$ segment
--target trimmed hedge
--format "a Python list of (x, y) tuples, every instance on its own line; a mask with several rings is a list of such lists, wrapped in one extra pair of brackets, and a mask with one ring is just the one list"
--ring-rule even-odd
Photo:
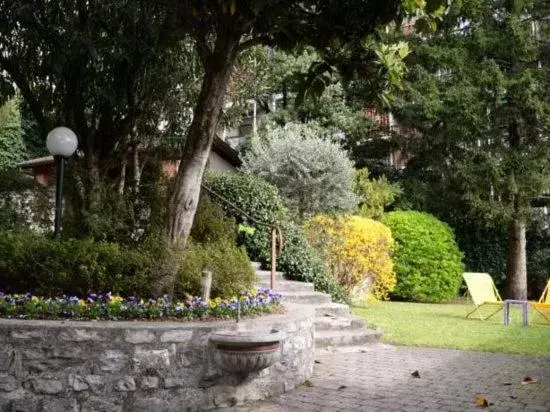
[(462, 254), (458, 248), (452, 231), (448, 225), (440, 221), (430, 214), (412, 211), (395, 211), (387, 214), (383, 219), (383, 223), (390, 227), (397, 245), (394, 258), (395, 269), (397, 276), (397, 284), (392, 296), (403, 300), (423, 302), (439, 302), (451, 300), (457, 296), (462, 280), (462, 275), (464, 268), (462, 261)]
[(96, 242), (89, 240), (67, 239), (56, 240), (29, 232), (20, 233), (0, 232), (0, 290), (11, 293), (31, 293), (49, 296), (67, 294), (83, 296), (92, 292), (111, 292), (128, 296), (134, 295), (149, 296), (153, 291), (151, 287), (153, 280), (164, 275), (165, 265), (159, 265), (160, 256), (145, 247), (131, 248), (112, 243)]

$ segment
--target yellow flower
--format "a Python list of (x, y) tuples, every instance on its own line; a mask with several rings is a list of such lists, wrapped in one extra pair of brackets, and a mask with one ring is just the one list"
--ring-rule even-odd
[(83, 299), (79, 299), (78, 302), (78, 306), (84, 307), (88, 305), (86, 303)]
[(38, 300), (40, 299), (36, 296), (32, 296), (31, 301), (36, 302), (40, 301)]
[(121, 296), (115, 295), (116, 296), (112, 296), (111, 301), (111, 302), (115, 303), (119, 303), (123, 301), (124, 300)]
[(213, 300), (210, 300), (209, 303), (210, 308), (215, 308), (217, 307), (217, 303)]

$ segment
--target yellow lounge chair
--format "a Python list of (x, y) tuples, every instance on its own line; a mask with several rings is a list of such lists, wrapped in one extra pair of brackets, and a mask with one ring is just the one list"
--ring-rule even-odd
[[(497, 290), (491, 277), (485, 273), (463, 273), (463, 277), (466, 283), (470, 297), (476, 308), (466, 315), (466, 318), (474, 317), (483, 320), (489, 319), (501, 310), (503, 309), (504, 304)], [(487, 311), (481, 309), (483, 308), (491, 308)]]
[(537, 312), (548, 322), (550, 322), (550, 280), (549, 280), (543, 292), (541, 297), (538, 302), (530, 302), (531, 307)]

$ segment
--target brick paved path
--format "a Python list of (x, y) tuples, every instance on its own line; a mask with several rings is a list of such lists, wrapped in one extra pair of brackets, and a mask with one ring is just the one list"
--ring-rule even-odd
[[(491, 405), (486, 411), (550, 411), (550, 357), (542, 357), (496, 354), (445, 349), (395, 347), (387, 345), (374, 345), (366, 348), (362, 352), (344, 353), (339, 352), (318, 354), (314, 374), (310, 387), (303, 386), (285, 394), (244, 408), (232, 409), (236, 411), (386, 411), (478, 411), (483, 408), (476, 408), (475, 395), (483, 395)], [(538, 379), (537, 383), (522, 385), (521, 381), (527, 376)], [(413, 371), (419, 371), (420, 379), (410, 375)]]

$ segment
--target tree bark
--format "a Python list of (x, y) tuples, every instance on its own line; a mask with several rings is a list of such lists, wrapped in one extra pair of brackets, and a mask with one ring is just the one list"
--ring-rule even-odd
[(508, 242), (507, 265), (507, 297), (510, 299), (527, 300), (527, 278), (526, 255), (526, 224), (524, 219), (516, 218), (508, 224)]
[(169, 204), (167, 221), (165, 229), (165, 236), (172, 245), (176, 244), (185, 245), (189, 236), (193, 222), (200, 193), (201, 182), (208, 158), (212, 143), (216, 133), (226, 91), (237, 53), (237, 46), (239, 42), (239, 36), (232, 36), (230, 32), (219, 37), (213, 52), (203, 58), (205, 65), (205, 71), (198, 103), (185, 143), (181, 160), (172, 195)]

